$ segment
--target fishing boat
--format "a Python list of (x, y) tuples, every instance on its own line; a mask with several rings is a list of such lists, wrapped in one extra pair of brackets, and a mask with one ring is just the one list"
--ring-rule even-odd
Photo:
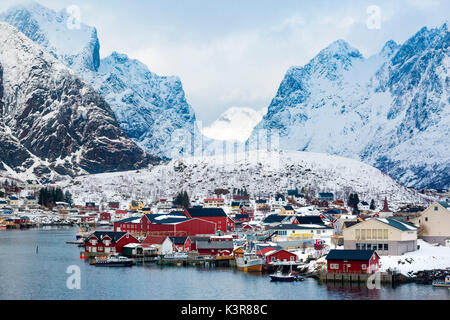
[(292, 272), (292, 265), (290, 271), (288, 274), (283, 274), (282, 271), (282, 267), (279, 268), (274, 274), (270, 275), (271, 279), (271, 281), (286, 282), (293, 282), (299, 280), (298, 276), (294, 275)]
[(115, 254), (108, 257), (96, 257), (94, 262), (95, 266), (117, 267), (122, 267), (131, 266), (134, 264), (134, 260)]
[(239, 271), (250, 272), (261, 272), (265, 263), (265, 259), (262, 257), (255, 254), (247, 253), (244, 254), (236, 257), (235, 259), (237, 267)]
[(450, 290), (450, 275), (447, 275), (444, 281), (433, 281), (432, 284), (433, 286), (438, 287), (448, 287)]

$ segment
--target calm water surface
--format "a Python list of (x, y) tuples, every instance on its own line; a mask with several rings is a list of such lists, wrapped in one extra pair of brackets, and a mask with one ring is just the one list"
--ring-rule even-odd
[[(41, 229), (0, 231), (0, 299), (56, 299), (61, 300), (78, 299), (136, 299), (140, 300), (171, 299), (206, 299), (218, 300), (225, 299), (233, 300), (250, 299), (260, 300), (319, 299), (405, 299), (450, 299), (449, 289), (443, 288), (435, 288), (431, 286), (411, 284), (402, 285), (395, 288), (383, 287), (379, 290), (368, 290), (365, 286), (353, 285), (320, 284), (317, 280), (309, 279), (302, 282), (286, 283), (271, 282), (267, 275), (246, 274), (229, 269), (203, 269), (191, 267), (160, 267), (154, 264), (150, 264), (128, 268), (100, 268), (90, 265), (79, 258), (80, 248), (65, 243), (75, 240), (76, 228)], [(65, 284), (70, 275), (66, 272), (70, 265), (78, 265), (81, 270), (81, 290), (69, 290)]]

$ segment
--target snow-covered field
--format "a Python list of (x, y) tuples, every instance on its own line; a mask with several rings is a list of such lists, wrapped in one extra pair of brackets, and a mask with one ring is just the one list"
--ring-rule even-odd
[(161, 198), (171, 198), (182, 190), (186, 190), (192, 199), (213, 196), (214, 189), (221, 188), (231, 190), (245, 187), (253, 197), (266, 197), (291, 188), (306, 188), (315, 192), (333, 192), (337, 198), (342, 199), (351, 192), (357, 192), (361, 200), (369, 201), (373, 199), (381, 206), (385, 197), (389, 199), (389, 205), (394, 208), (399, 205), (411, 203), (424, 203), (425, 198), (414, 190), (408, 189), (400, 185), (379, 170), (355, 160), (323, 154), (294, 151), (252, 151), (228, 156), (217, 156), (190, 158), (175, 160), (143, 170), (82, 176), (61, 182), (61, 186), (70, 190), (76, 202), (96, 201), (94, 202), (117, 201), (127, 205), (131, 199), (140, 200), (150, 204)]
[(424, 241), (419, 239), (418, 242), (420, 249), (416, 251), (405, 254), (401, 256), (382, 256), (380, 260), (381, 266), (381, 271), (384, 272), (388, 269), (396, 269), (402, 274), (406, 275), (410, 272), (414, 273), (419, 271), (450, 268), (450, 248), (441, 246), (436, 247)]

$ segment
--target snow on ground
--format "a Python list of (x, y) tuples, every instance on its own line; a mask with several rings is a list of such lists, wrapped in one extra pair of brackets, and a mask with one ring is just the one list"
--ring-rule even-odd
[(401, 256), (381, 256), (380, 261), (381, 267), (381, 271), (384, 272), (388, 269), (396, 269), (402, 274), (406, 275), (410, 272), (414, 273), (419, 271), (450, 268), (450, 248), (441, 246), (436, 247), (420, 239), (419, 239), (417, 244), (421, 247), (418, 251), (407, 253)]
[(147, 203), (156, 201), (161, 198), (171, 198), (182, 190), (186, 190), (192, 200), (212, 196), (216, 188), (225, 188), (229, 190), (245, 187), (251, 195), (265, 197), (295, 187), (306, 187), (317, 192), (333, 192), (337, 198), (344, 198), (346, 192), (357, 192), (361, 199), (368, 201), (373, 198), (380, 206), (386, 196), (392, 208), (405, 204), (423, 203), (425, 199), (421, 194), (400, 185), (379, 170), (355, 160), (324, 154), (289, 151), (253, 151), (229, 156), (217, 156), (179, 159), (143, 170), (82, 176), (59, 183), (70, 190), (76, 202), (83, 203), (89, 201), (99, 202), (112, 201), (119, 201), (127, 205), (131, 199), (142, 200)]

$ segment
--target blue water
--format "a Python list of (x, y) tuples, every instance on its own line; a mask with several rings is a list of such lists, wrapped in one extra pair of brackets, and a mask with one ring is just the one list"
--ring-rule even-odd
[[(316, 280), (308, 279), (302, 282), (286, 283), (271, 282), (267, 275), (246, 274), (230, 269), (204, 269), (192, 267), (163, 267), (153, 264), (123, 268), (100, 268), (90, 265), (79, 258), (80, 248), (65, 243), (74, 240), (77, 229), (73, 228), (45, 230), (41, 229), (0, 231), (0, 300), (19, 299), (69, 300), (92, 299), (98, 300), (107, 299), (133, 299), (144, 300), (167, 299), (195, 300), (206, 299), (218, 300), (227, 299), (232, 300), (253, 299), (257, 300), (322, 299), (369, 299), (373, 300), (408, 299), (450, 299), (449, 289), (443, 288), (435, 288), (428, 285), (406, 284), (393, 288), (384, 286), (379, 290), (369, 290), (363, 285), (353, 285), (321, 284)], [(66, 273), (67, 268), (72, 265), (80, 266), (81, 275), (81, 289), (67, 289), (66, 282), (70, 274)]]

